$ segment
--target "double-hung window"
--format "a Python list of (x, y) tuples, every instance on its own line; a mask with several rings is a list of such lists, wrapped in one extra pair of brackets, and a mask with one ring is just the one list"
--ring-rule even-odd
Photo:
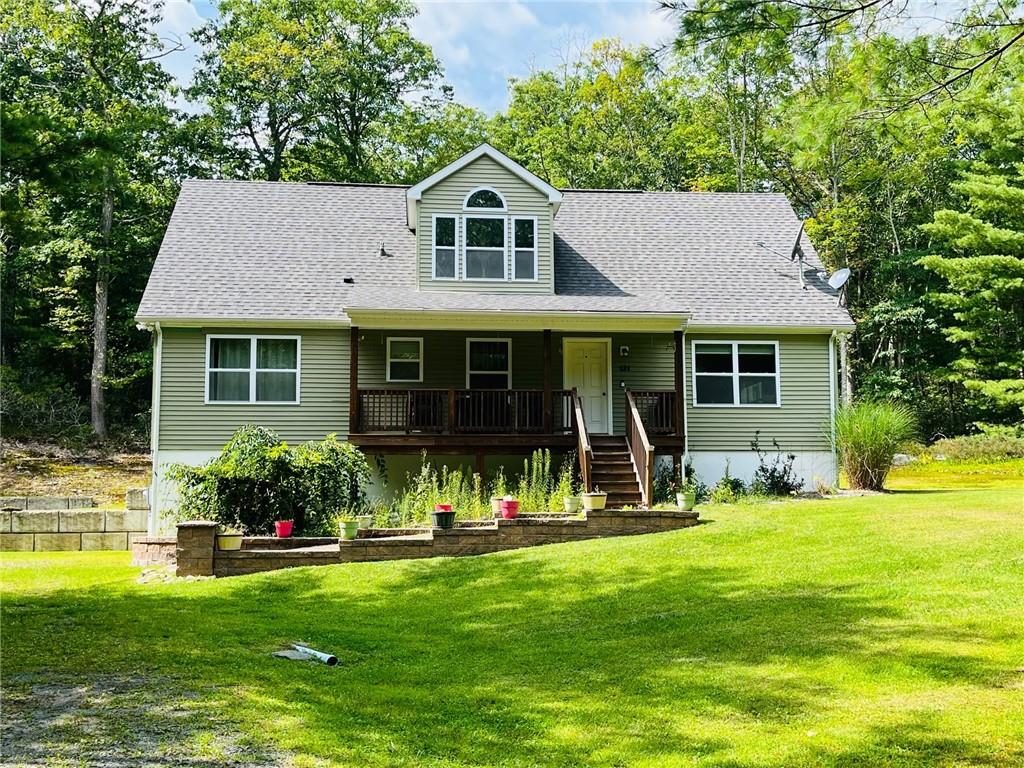
[(694, 406), (780, 406), (780, 380), (777, 342), (694, 341), (692, 346)]
[(491, 280), (506, 280), (506, 220), (505, 216), (481, 215), (465, 215), (464, 220), (464, 274), (466, 279)]
[(511, 389), (511, 343), (510, 339), (470, 338), (467, 342), (467, 389)]
[(433, 279), (457, 279), (457, 268), (456, 217), (452, 216), (435, 215), (432, 219), (432, 247)]
[(300, 338), (287, 336), (266, 336), (208, 335), (207, 340), (206, 365), (206, 403), (261, 403), (298, 404), (299, 398)]
[(512, 221), (513, 233), (513, 257), (512, 280), (535, 280), (537, 276), (537, 218), (514, 217)]
[(387, 366), (386, 381), (391, 382), (423, 382), (423, 338), (388, 337), (387, 342)]

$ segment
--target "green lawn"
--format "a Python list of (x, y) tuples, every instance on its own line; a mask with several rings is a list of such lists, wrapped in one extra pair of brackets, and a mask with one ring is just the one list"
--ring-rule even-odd
[[(2, 620), (5, 758), (75, 765), (113, 756), (117, 765), (219, 765), (229, 759), (261, 765), (600, 766), (1018, 766), (1024, 763), (1024, 461), (992, 467), (933, 465), (893, 476), (894, 493), (882, 496), (703, 508), (707, 525), (664, 534), (553, 546), (476, 558), (333, 566), (222, 580), (140, 584), (125, 554), (4, 555)], [(299, 639), (340, 656), (337, 668), (270, 658), (269, 652)]]

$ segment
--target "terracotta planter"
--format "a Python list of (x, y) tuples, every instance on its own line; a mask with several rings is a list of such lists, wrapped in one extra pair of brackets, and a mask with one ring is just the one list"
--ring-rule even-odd
[(693, 492), (676, 493), (677, 504), (681, 510), (686, 511), (692, 510), (694, 508), (696, 501), (696, 493)]
[(502, 499), (500, 503), (501, 515), (504, 519), (514, 519), (518, 516), (519, 510), (519, 500), (506, 500)]
[(243, 535), (241, 534), (228, 533), (230, 534), (218, 534), (216, 538), (217, 544), (218, 551), (236, 551), (241, 550)]
[(599, 493), (586, 493), (582, 494), (582, 503), (585, 511), (599, 511), (605, 508), (607, 501), (607, 493), (601, 492)]
[(293, 521), (289, 520), (275, 521), (275, 533), (278, 538), (287, 538), (291, 536), (293, 531)]

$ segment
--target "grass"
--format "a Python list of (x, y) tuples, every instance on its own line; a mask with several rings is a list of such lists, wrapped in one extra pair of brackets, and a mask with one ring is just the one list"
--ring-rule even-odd
[[(6, 747), (45, 756), (54, 765), (86, 763), (95, 753), (129, 766), (137, 753), (166, 763), (319, 766), (837, 766), (1019, 766), (1024, 754), (1024, 461), (1000, 465), (931, 465), (892, 473), (893, 494), (703, 508), (708, 525), (671, 533), (560, 545), (474, 558), (321, 567), (221, 580), (141, 584), (124, 554), (3, 555), (2, 629)], [(268, 653), (299, 639), (341, 657), (336, 668), (271, 658)]]
[(7, 443), (0, 454), (0, 496), (92, 496), (98, 506), (110, 507), (123, 506), (125, 493), (128, 489), (148, 486), (150, 478), (150, 460), (146, 454), (111, 454), (95, 451), (79, 454), (49, 446)]

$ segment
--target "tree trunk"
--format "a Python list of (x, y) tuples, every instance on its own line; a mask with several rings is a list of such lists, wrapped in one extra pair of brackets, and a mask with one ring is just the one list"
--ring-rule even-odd
[(102, 439), (107, 436), (104, 383), (107, 359), (108, 313), (108, 304), (110, 265), (109, 242), (112, 225), (114, 202), (111, 175), (109, 168), (104, 171), (104, 185), (101, 218), (102, 247), (97, 261), (93, 329), (93, 354), (90, 381), (90, 400), (92, 428), (96, 436)]

